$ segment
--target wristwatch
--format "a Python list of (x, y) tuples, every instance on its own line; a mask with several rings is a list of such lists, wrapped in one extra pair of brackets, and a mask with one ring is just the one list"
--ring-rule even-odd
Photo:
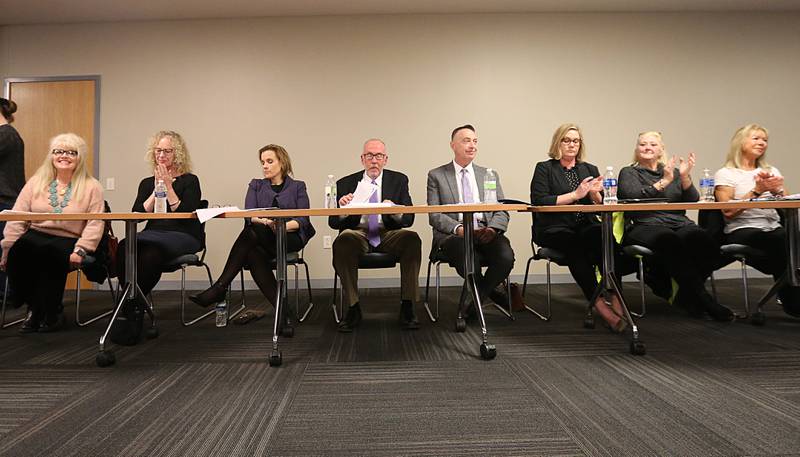
[(85, 250), (82, 248), (79, 247), (74, 250), (74, 253), (78, 255), (82, 258), (85, 258), (87, 254)]

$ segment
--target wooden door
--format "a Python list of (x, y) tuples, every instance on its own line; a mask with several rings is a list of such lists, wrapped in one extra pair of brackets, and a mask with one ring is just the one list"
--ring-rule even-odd
[[(96, 154), (98, 105), (99, 95), (99, 77), (92, 77), (82, 78), (41, 78), (7, 79), (6, 84), (6, 98), (13, 100), (19, 106), (15, 116), (14, 126), (19, 132), (25, 143), (25, 169), (26, 179), (32, 175), (49, 153), (49, 141), (55, 135), (67, 132), (75, 133), (87, 141), (87, 168), (96, 176), (98, 171)], [(73, 272), (67, 280), (67, 289), (74, 289), (76, 280)], [(91, 288), (91, 283), (83, 278), (81, 288)]]

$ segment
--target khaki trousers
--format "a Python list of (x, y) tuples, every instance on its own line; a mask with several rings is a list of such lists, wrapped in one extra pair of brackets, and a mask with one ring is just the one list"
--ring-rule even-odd
[(358, 261), (360, 256), (370, 251), (392, 254), (398, 257), (401, 270), (401, 300), (409, 300), (413, 303), (418, 301), (419, 295), (418, 279), (421, 262), (421, 240), (416, 232), (404, 229), (392, 230), (381, 230), (381, 242), (376, 248), (369, 245), (366, 232), (362, 230), (347, 229), (341, 232), (335, 240), (332, 247), (334, 268), (341, 280), (345, 303), (349, 306), (359, 302), (358, 287)]

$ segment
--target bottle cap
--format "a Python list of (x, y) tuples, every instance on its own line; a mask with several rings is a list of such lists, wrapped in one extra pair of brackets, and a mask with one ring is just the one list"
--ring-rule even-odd
[(608, 166), (607, 165), (606, 170), (609, 171), (613, 170), (613, 166)]

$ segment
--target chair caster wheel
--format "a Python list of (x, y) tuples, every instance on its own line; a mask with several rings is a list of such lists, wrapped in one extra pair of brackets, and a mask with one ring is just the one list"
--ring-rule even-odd
[(635, 340), (630, 342), (630, 353), (633, 355), (645, 355), (646, 353), (646, 347), (644, 343), (640, 340)]
[(594, 329), (595, 327), (595, 322), (593, 318), (586, 318), (583, 322), (583, 327), (587, 329)]
[(280, 351), (278, 350), (273, 350), (269, 358), (269, 365), (273, 367), (281, 366), (282, 362), (282, 355)]
[(113, 365), (115, 362), (115, 357), (114, 353), (108, 350), (100, 351), (96, 356), (96, 365), (99, 367), (105, 367)]
[(159, 334), (159, 331), (157, 327), (149, 327), (145, 332), (145, 337), (148, 339), (153, 339), (158, 338)]
[(481, 358), (485, 360), (493, 360), (496, 356), (496, 349), (495, 345), (485, 343), (481, 343), (480, 348)]
[(751, 319), (751, 323), (752, 325), (761, 326), (765, 325), (766, 319), (766, 315), (762, 312), (757, 312), (752, 315)]
[(466, 320), (463, 318), (457, 318), (455, 326), (455, 331), (459, 333), (467, 331), (466, 330)]

